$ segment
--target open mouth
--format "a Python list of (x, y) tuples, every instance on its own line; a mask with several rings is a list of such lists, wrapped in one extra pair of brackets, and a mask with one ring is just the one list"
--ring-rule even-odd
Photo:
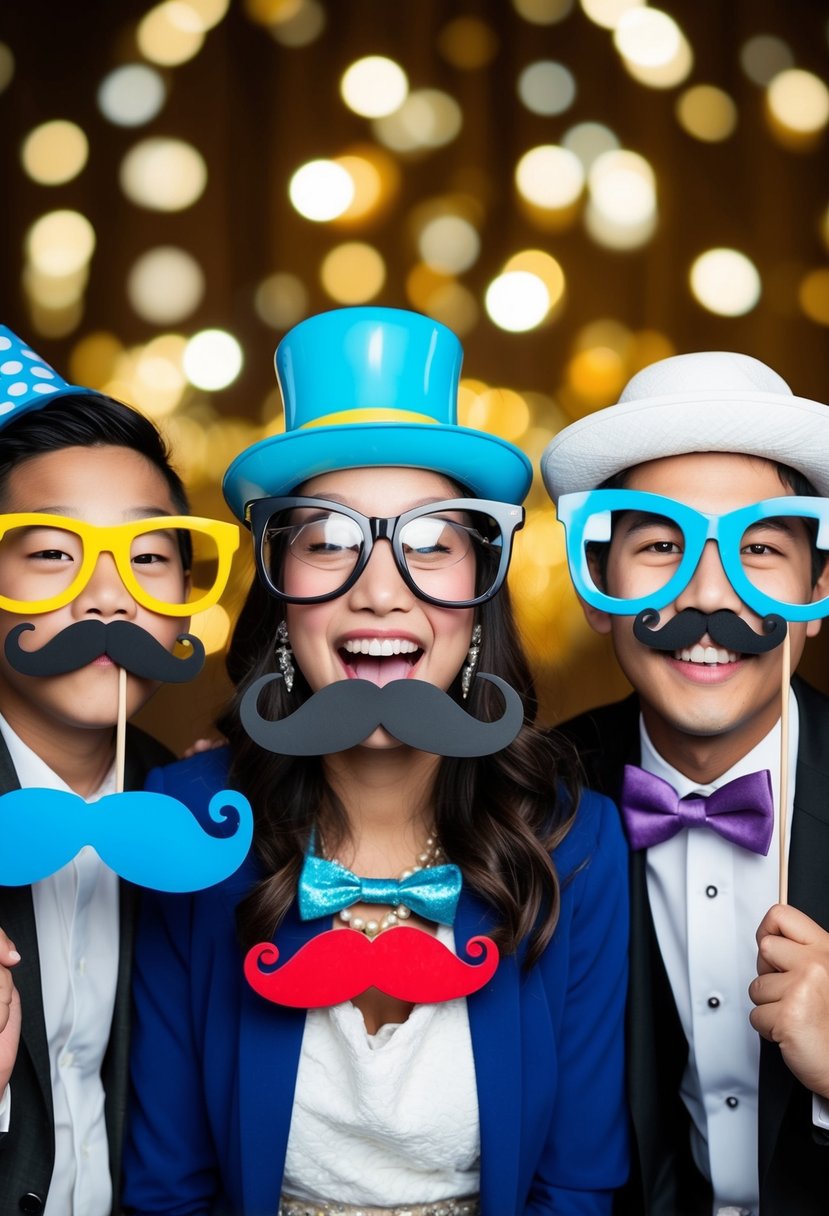
[(678, 661), (707, 666), (720, 665), (737, 662), (741, 656), (737, 653), (720, 647), (710, 646), (704, 646), (698, 643), (692, 647), (674, 651), (672, 656)]
[(423, 650), (412, 639), (383, 637), (349, 639), (339, 648), (338, 653), (349, 677), (368, 680), (381, 687), (395, 680), (409, 678), (423, 654)]

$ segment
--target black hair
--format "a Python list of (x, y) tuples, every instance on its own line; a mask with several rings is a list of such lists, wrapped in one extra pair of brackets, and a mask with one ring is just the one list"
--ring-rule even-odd
[[(6, 493), (11, 472), (30, 459), (71, 447), (119, 446), (130, 449), (150, 462), (162, 476), (178, 513), (188, 515), (190, 508), (182, 480), (170, 463), (169, 451), (162, 436), (152, 421), (127, 405), (103, 394), (90, 395), (70, 393), (51, 400), (41, 408), (26, 412), (0, 430), (0, 505)], [(189, 535), (180, 531), (179, 537), (185, 568), (190, 568), (192, 547)]]
[(183, 515), (189, 512), (187, 496), (181, 479), (169, 463), (169, 453), (163, 437), (150, 420), (127, 405), (105, 395), (69, 394), (53, 400), (39, 409), (28, 411), (0, 430), (0, 501), (5, 494), (8, 476), (18, 465), (37, 456), (75, 446), (85, 447), (110, 445), (128, 448), (145, 457), (163, 476), (177, 510)]

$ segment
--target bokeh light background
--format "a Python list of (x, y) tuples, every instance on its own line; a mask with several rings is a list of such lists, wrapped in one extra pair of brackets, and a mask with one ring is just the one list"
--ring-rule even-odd
[[(491, 429), (522, 446), (535, 463), (552, 435), (568, 422), (614, 401), (629, 375), (657, 357), (697, 349), (741, 350), (770, 362), (802, 396), (829, 398), (829, 11), (821, 0), (665, 0), (660, 6), (629, 0), (122, 0), (30, 1), (0, 7), (0, 94), (4, 319), (72, 380), (101, 388), (151, 414), (168, 436), (198, 512), (230, 518), (217, 489), (225, 466), (245, 445), (283, 426), (271, 355), (283, 332), (308, 314), (344, 304), (373, 303), (419, 309), (453, 327), (465, 345), (460, 420)], [(561, 531), (537, 477), (511, 575), (522, 628), (538, 674), (545, 722), (625, 691), (607, 644), (588, 631), (568, 583)], [(212, 656), (199, 688), (164, 689), (143, 719), (178, 748), (206, 729), (226, 690), (221, 652), (251, 568), (243, 557), (225, 606), (195, 620)], [(826, 646), (818, 642), (803, 669), (823, 688), (829, 683)]]

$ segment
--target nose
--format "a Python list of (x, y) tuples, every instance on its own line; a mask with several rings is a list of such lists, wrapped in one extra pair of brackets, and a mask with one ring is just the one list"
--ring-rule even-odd
[(73, 602), (73, 613), (79, 620), (89, 615), (106, 619), (117, 617), (133, 619), (136, 613), (136, 604), (123, 582), (112, 554), (104, 552), (99, 555), (90, 580)]
[(675, 601), (677, 611), (690, 607), (706, 613), (711, 613), (723, 609), (739, 612), (744, 606), (728, 579), (723, 567), (715, 540), (707, 540), (698, 564), (688, 584)]
[(367, 564), (350, 593), (350, 606), (356, 610), (368, 610), (383, 615), (397, 610), (405, 611), (410, 608), (415, 597), (404, 581), (397, 567), (390, 540), (382, 539), (375, 542)]

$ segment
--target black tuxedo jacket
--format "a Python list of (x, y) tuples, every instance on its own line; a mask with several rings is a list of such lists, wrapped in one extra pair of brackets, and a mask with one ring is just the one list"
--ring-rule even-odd
[[(31, 887), (0, 887), (0, 924), (22, 956), (13, 973), (22, 1004), (22, 1036), (11, 1080), (12, 1106), (9, 1133), (0, 1139), (0, 1216), (20, 1216), (20, 1211), (36, 1214), (43, 1210), (54, 1164), (54, 1135), (50, 1069), (41, 990), (40, 965)], [(127, 1090), (130, 981), (137, 889), (124, 881), (120, 885), (120, 927), (119, 966), (112, 1028), (102, 1071), (106, 1097), (106, 1117), (115, 1210), (120, 1189), (120, 1164)], [(125, 783), (126, 789), (141, 789), (148, 769), (173, 759), (168, 750), (136, 728), (128, 727), (126, 750)], [(0, 735), (0, 794), (19, 787), (19, 782), (4, 742)]]
[[(636, 1149), (631, 1182), (619, 1200), (618, 1211), (630, 1216), (711, 1216), (711, 1187), (695, 1167), (690, 1150), (690, 1119), (678, 1092), (689, 1053), (657, 942), (647, 894), (644, 851), (631, 854), (631, 950), (628, 1013), (628, 1090)], [(826, 1216), (829, 1211), (829, 1149), (826, 1136), (812, 1127), (812, 1096), (794, 1077), (783, 1062), (778, 1046), (762, 1041), (759, 1083), (759, 1171), (761, 1216)], [(799, 742), (789, 860), (789, 901), (829, 931), (829, 699), (797, 678), (793, 682), (799, 710)], [(575, 743), (590, 784), (617, 800), (625, 763), (639, 764), (639, 707), (635, 694), (626, 700), (582, 714), (560, 728)]]

